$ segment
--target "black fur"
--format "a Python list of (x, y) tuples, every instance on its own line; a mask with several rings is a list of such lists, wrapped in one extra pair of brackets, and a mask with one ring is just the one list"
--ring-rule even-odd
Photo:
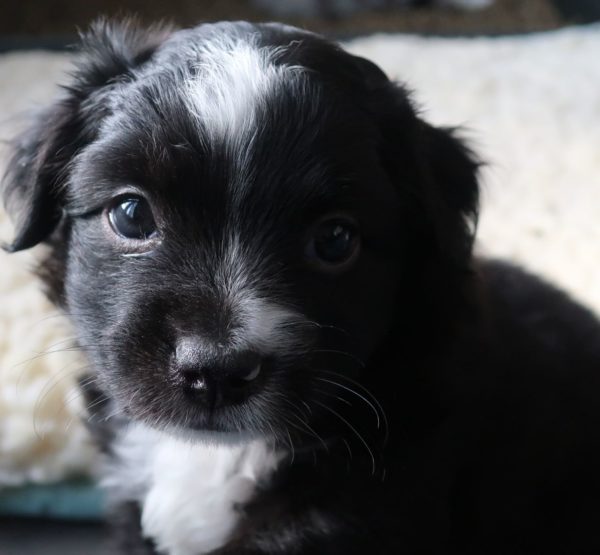
[[(14, 251), (45, 241), (53, 248), (42, 272), (54, 300), (68, 311), (95, 372), (97, 390), (87, 392), (96, 411), (113, 418), (96, 418), (96, 434), (109, 456), (114, 435), (130, 418), (168, 429), (187, 427), (262, 436), (290, 451), (290, 457), (241, 512), (239, 528), (218, 554), (545, 554), (600, 553), (600, 326), (592, 314), (546, 283), (508, 264), (474, 259), (471, 252), (477, 216), (477, 161), (452, 130), (433, 128), (417, 115), (405, 90), (371, 64), (310, 33), (273, 24), (227, 23), (183, 31), (99, 22), (82, 40), (80, 60), (61, 100), (44, 112), (19, 141), (4, 184), (8, 208), (18, 217)], [(276, 352), (265, 365), (268, 375), (238, 413), (183, 397), (168, 371), (181, 330), (221, 339), (235, 322), (234, 310), (219, 297), (217, 276), (226, 229), (242, 237), (244, 262), (254, 292), (303, 314), (305, 321), (292, 332), (298, 343), (286, 353)], [(276, 63), (305, 67), (303, 85), (283, 81), (260, 107), (249, 157), (210, 139), (185, 106), (184, 79), (192, 74), (195, 47), (224, 35), (246, 38), (252, 33), (263, 46), (281, 46)], [(125, 257), (106, 232), (106, 208), (123, 186), (135, 184), (151, 198), (163, 230), (162, 240), (149, 257)], [(316, 219), (329, 212), (351, 213), (359, 223), (363, 250), (352, 267), (341, 273), (321, 272), (304, 260), (306, 233)], [(116, 511), (123, 553), (154, 553), (153, 546), (141, 538), (138, 506), (126, 505)]]

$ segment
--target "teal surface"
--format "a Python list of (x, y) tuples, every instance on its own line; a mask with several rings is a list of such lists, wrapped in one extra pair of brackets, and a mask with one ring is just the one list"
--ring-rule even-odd
[(90, 482), (71, 482), (53, 485), (41, 485), (0, 489), (0, 516), (21, 516), (83, 520), (102, 520), (104, 506), (102, 496), (99, 490)]

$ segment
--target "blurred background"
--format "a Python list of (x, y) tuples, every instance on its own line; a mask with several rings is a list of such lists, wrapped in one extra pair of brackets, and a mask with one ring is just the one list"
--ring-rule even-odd
[[(99, 15), (137, 14), (144, 23), (166, 18), (182, 26), (223, 19), (279, 20), (327, 34), (353, 52), (375, 60), (393, 78), (407, 80), (427, 118), (435, 124), (462, 125), (467, 138), (488, 163), (483, 173), (484, 201), (478, 249), (483, 253), (508, 257), (552, 279), (600, 312), (600, 280), (596, 269), (600, 263), (600, 66), (600, 0), (168, 0), (0, 0), (0, 175), (7, 142), (17, 133), (24, 113), (53, 99), (71, 61), (70, 47), (76, 40), (78, 31)], [(0, 253), (0, 555), (99, 555), (112, 553), (102, 522), (103, 502), (91, 479), (99, 458), (81, 422), (82, 402), (76, 386), (77, 373), (86, 364), (79, 353), (63, 346), (72, 341), (68, 322), (46, 301), (30, 271), (36, 261), (36, 252), (9, 257)], [(7, 241), (12, 233), (10, 222), (0, 209), (0, 241)]]
[(167, 2), (160, 0), (28, 0), (20, 1), (2, 0), (0, 24), (1, 45), (4, 49), (42, 44), (54, 47), (63, 47), (74, 37), (76, 28), (83, 28), (98, 14), (113, 15), (136, 12), (145, 21), (167, 19), (182, 25), (191, 25), (203, 21), (226, 19), (243, 19), (254, 21), (276, 19), (342, 38), (377, 32), (403, 32), (445, 35), (510, 34), (553, 29), (569, 24), (589, 22), (600, 19), (600, 3), (596, 0), (171, 0)]

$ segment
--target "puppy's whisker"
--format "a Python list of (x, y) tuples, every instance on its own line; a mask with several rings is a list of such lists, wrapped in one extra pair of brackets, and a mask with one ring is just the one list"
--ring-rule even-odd
[(341, 441), (344, 443), (349, 454), (350, 461), (354, 460), (353, 459), (353, 456), (351, 448), (349, 443), (345, 438), (341, 438)]
[(389, 422), (385, 411), (382, 405), (373, 393), (359, 382), (341, 373), (322, 369), (318, 371), (323, 374), (344, 380), (361, 390), (365, 395), (369, 397), (377, 409), (378, 414), (380, 414), (383, 421), (384, 431), (384, 445), (386, 444), (389, 438)]
[(75, 388), (77, 384), (75, 378), (84, 370), (80, 367), (73, 369), (73, 365), (80, 361), (71, 361), (60, 369), (52, 374), (52, 375), (46, 382), (42, 388), (38, 401), (39, 402), (43, 401), (44, 396), (50, 393), (52, 389), (58, 385), (62, 381), (68, 379), (66, 378), (72, 379), (72, 384)]
[(96, 344), (94, 345), (89, 345), (72, 345), (74, 346), (58, 349), (47, 350), (37, 353), (31, 357), (15, 364), (14, 368), (21, 366), (25, 366), (30, 364), (45, 357), (57, 354), (70, 353), (78, 353), (86, 354), (85, 348), (100, 348), (107, 352), (118, 352), (116, 346), (113, 351), (111, 345)]
[(120, 408), (116, 408), (101, 419), (102, 422), (107, 422), (113, 418), (122, 414), (122, 412)]
[(373, 411), (375, 415), (377, 422), (377, 428), (379, 429), (381, 424), (380, 420), (380, 416), (378, 411), (374, 404), (365, 397), (353, 389), (333, 380), (318, 377), (314, 379), (324, 382), (329, 383), (345, 390), (352, 394), (356, 395), (358, 397), (368, 405)]
[[(85, 393), (85, 388), (95, 383), (96, 379), (94, 378), (88, 378), (83, 381), (78, 381), (75, 385), (74, 391), (67, 395), (64, 400), (61, 407), (57, 411), (56, 415), (59, 416), (68, 406), (70, 404), (83, 397)], [(83, 372), (89, 368), (90, 366), (78, 369), (77, 373)]]
[(309, 404), (305, 401), (301, 399), (300, 402), (305, 406), (308, 415), (312, 415), (312, 410)]
[(368, 452), (372, 462), (372, 475), (375, 475), (376, 471), (376, 460), (372, 450), (367, 442), (364, 438), (352, 424), (345, 418), (336, 411), (328, 406), (320, 402), (315, 400), (315, 403), (334, 415), (348, 427), (356, 436), (363, 445)]
[(295, 410), (298, 411), (299, 414), (303, 416), (303, 420), (307, 419), (308, 418), (308, 414), (304, 414), (302, 407), (294, 403), (286, 396), (282, 394), (278, 395), (279, 400), (280, 399), (290, 406)]
[[(33, 408), (32, 417), (34, 432), (39, 439), (43, 440), (45, 436), (40, 433), (38, 422), (43, 406), (50, 395), (60, 384), (66, 380), (70, 380), (73, 387), (76, 387), (76, 382), (75, 377), (80, 372), (80, 368), (72, 369), (73, 361), (66, 365), (57, 372), (46, 382), (37, 398)], [(60, 413), (60, 409), (55, 415), (57, 417)]]
[(102, 404), (106, 402), (106, 400), (104, 397), (100, 397), (100, 398), (87, 405), (86, 408), (88, 411), (102, 405)]
[(339, 401), (351, 407), (352, 407), (352, 403), (346, 399), (322, 389), (315, 389), (315, 393), (316, 393), (327, 396), (328, 397), (334, 398)]
[[(290, 412), (290, 416), (292, 416), (299, 421), (303, 429), (301, 431), (307, 433), (317, 439), (323, 447), (325, 451), (329, 451), (329, 448), (326, 442), (310, 425), (302, 418), (295, 411)], [(293, 407), (298, 409), (290, 400), (284, 399), (286, 401)]]
[(338, 331), (347, 336), (350, 336), (350, 333), (342, 328), (331, 324), (324, 324), (311, 320), (304, 320), (303, 323), (304, 325), (308, 325), (316, 327), (320, 329), (329, 329), (333, 330)]
[[(91, 386), (99, 383), (98, 377), (94, 374), (91, 374), (86, 377), (78, 382), (79, 387), (84, 391)], [(83, 373), (88, 370), (92, 370), (93, 368), (91, 365), (86, 367), (82, 368)]]
[[(305, 433), (305, 430), (293, 422), (292, 422), (288, 419), (284, 417), (284, 420), (288, 426), (290, 426), (296, 430), (298, 431), (300, 436)], [(310, 447), (306, 450), (314, 454), (315, 456), (317, 449), (313, 446), (308, 446)], [(292, 456), (292, 460), (290, 463), (290, 467), (292, 463), (293, 465), (294, 456)]]
[[(291, 435), (287, 426), (285, 426), (285, 430), (287, 434), (289, 441), (289, 446), (291, 450), (292, 456), (291, 454), (290, 466), (294, 464), (295, 458), (295, 450)], [(289, 425), (289, 423), (286, 419), (286, 423), (288, 423)]]
[[(34, 356), (17, 363), (12, 366), (12, 369), (16, 370), (20, 367), (24, 367), (20, 372), (15, 385), (17, 393), (20, 389), (22, 381), (29, 370), (31, 365), (36, 361), (43, 357), (47, 355), (54, 354), (53, 352), (48, 352), (47, 350), (36, 353)], [(60, 341), (55, 344), (57, 345), (64, 342)], [(70, 342), (70, 339), (65, 340)], [(51, 346), (48, 348), (52, 348), (52, 344)]]
[(66, 325), (70, 317), (71, 318), (83, 316), (92, 316), (95, 314), (91, 311), (87, 312), (76, 312), (78, 313), (61, 310), (59, 311), (54, 311), (33, 323), (31, 327), (34, 329), (38, 326), (50, 320), (56, 319), (60, 319), (64, 320)]

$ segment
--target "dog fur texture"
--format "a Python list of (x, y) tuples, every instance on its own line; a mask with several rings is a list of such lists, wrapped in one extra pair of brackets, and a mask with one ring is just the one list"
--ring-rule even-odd
[[(13, 251), (46, 242), (51, 252), (40, 271), (53, 301), (68, 312), (93, 369), (84, 386), (91, 405), (104, 414), (93, 430), (107, 457), (105, 485), (111, 494), (123, 552), (182, 555), (206, 553), (595, 553), (600, 546), (598, 496), (598, 382), (600, 326), (589, 312), (552, 287), (510, 265), (473, 258), (472, 247), (478, 204), (477, 161), (452, 130), (432, 127), (417, 115), (404, 88), (390, 81), (377, 67), (308, 32), (273, 24), (222, 23), (182, 31), (100, 22), (83, 39), (79, 64), (62, 98), (47, 110), (17, 142), (5, 186), (5, 203), (18, 222)], [(244, 386), (244, 399), (224, 403), (219, 394), (185, 395), (181, 375), (207, 367), (218, 384), (248, 361), (248, 352), (259, 359), (260, 375)], [(325, 219), (355, 224), (361, 241), (355, 255), (337, 266), (315, 258), (315, 231)], [(149, 204), (158, 232), (142, 241), (117, 237), (111, 215), (119, 200), (136, 197)]]

